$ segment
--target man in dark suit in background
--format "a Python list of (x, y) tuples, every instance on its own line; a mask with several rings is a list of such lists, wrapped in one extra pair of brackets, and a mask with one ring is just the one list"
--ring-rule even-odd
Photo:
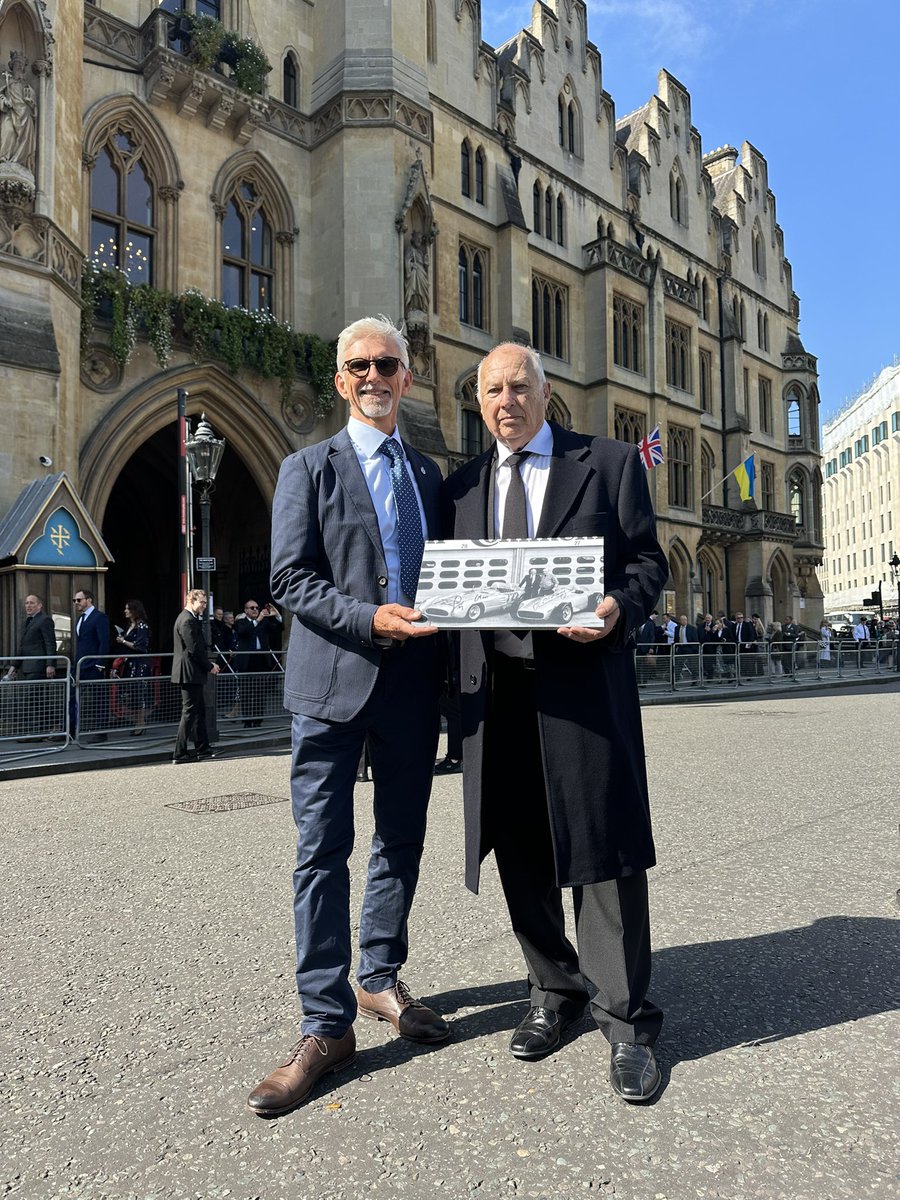
[[(108, 723), (108, 696), (105, 688), (89, 686), (108, 677), (108, 663), (100, 660), (110, 652), (109, 624), (107, 616), (94, 606), (94, 593), (86, 587), (77, 591), (74, 597), (76, 613), (73, 671), (76, 682), (88, 685), (73, 694), (71, 704), (72, 724), (74, 730), (76, 713), (79, 730), (89, 733), (104, 730)], [(107, 736), (101, 733), (101, 740)]]
[[(280, 645), (282, 618), (273, 605), (267, 603), (261, 612), (256, 599), (248, 599), (244, 606), (243, 613), (235, 619), (233, 630), (233, 669), (240, 674), (270, 674), (278, 663), (272, 651)], [(239, 686), (241, 709), (244, 727), (261, 726), (265, 703), (265, 691), (268, 680), (258, 679), (243, 680)]]
[[(658, 543), (645, 474), (634, 445), (572, 433), (544, 420), (550, 392), (539, 356), (530, 348), (506, 343), (490, 353), (478, 369), (482, 418), (497, 444), (447, 479), (447, 535), (463, 539), (604, 536), (605, 594), (596, 610), (604, 628), (564, 627), (552, 632), (462, 631), (460, 664), (467, 886), (477, 892), (481, 860), (493, 848), (511, 919), (528, 967), (531, 1009), (513, 1034), (510, 1049), (515, 1058), (536, 1059), (555, 1049), (566, 1026), (580, 1017), (587, 1003), (611, 1046), (610, 1079), (615, 1092), (627, 1101), (646, 1101), (661, 1082), (652, 1049), (663, 1015), (645, 996), (651, 972), (646, 871), (654, 862), (639, 702), (629, 637), (647, 618), (667, 578), (667, 561)], [(572, 887), (578, 951), (566, 937), (562, 888)]]
[(7, 673), (9, 677), (19, 676), (24, 680), (53, 679), (56, 674), (55, 656), (56, 652), (56, 639), (54, 623), (48, 614), (43, 611), (43, 600), (34, 594), (25, 597), (24, 605), (26, 617), (18, 652), (22, 659), (14, 662)]
[[(408, 956), (407, 922), (417, 882), (438, 734), (438, 641), (413, 606), (425, 535), (438, 536), (440, 474), (436, 465), (399, 440), (397, 426), (398, 406), (412, 383), (406, 338), (385, 318), (364, 318), (345, 329), (338, 340), (336, 387), (351, 409), (347, 427), (330, 439), (293, 454), (283, 462), (272, 508), (272, 594), (293, 616), (286, 664), (285, 705), (293, 713), (291, 790), (298, 840), (294, 895), (298, 990), (303, 1010), (300, 1039), (283, 1062), (251, 1092), (248, 1103), (253, 1111), (266, 1116), (286, 1111), (306, 1099), (320, 1077), (347, 1064), (356, 1052), (353, 1022), (357, 1014), (389, 1022), (401, 1036), (417, 1042), (441, 1042), (451, 1033), (444, 1019), (412, 997), (398, 975)], [(356, 995), (347, 977), (351, 963), (348, 860), (354, 840), (353, 789), (364, 743), (368, 744), (374, 785), (375, 828), (360, 921)]]
[[(56, 636), (53, 621), (44, 611), (41, 597), (31, 594), (25, 597), (24, 605), (26, 617), (18, 652), (21, 658), (10, 666), (6, 677), (11, 680), (18, 678), (35, 683), (55, 678), (56, 672), (55, 658), (48, 657), (56, 654)], [(25, 688), (24, 700), (19, 711), (20, 720), (17, 724), (17, 731), (25, 737), (46, 734), (50, 727), (50, 711), (51, 697), (47, 689)]]
[(182, 715), (176, 737), (173, 759), (174, 765), (191, 761), (188, 751), (188, 742), (193, 741), (197, 759), (214, 758), (214, 753), (209, 743), (206, 721), (204, 688), (208, 674), (219, 674), (219, 665), (210, 662), (200, 619), (207, 605), (207, 593), (201, 589), (192, 589), (186, 596), (185, 607), (176, 619), (174, 627), (174, 652), (171, 678), (182, 690)]

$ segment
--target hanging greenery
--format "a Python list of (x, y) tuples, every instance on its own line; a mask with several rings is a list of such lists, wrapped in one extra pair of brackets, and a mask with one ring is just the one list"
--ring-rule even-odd
[(123, 369), (132, 356), (139, 331), (147, 337), (160, 367), (167, 367), (172, 351), (173, 326), (181, 329), (196, 363), (211, 360), (223, 362), (234, 375), (245, 369), (265, 378), (279, 378), (283, 395), (288, 398), (297, 379), (307, 379), (316, 393), (316, 415), (323, 416), (333, 408), (335, 346), (314, 334), (303, 333), (273, 317), (269, 312), (228, 307), (192, 288), (177, 297), (145, 285), (132, 285), (123, 272), (100, 267), (88, 260), (83, 271), (81, 336), (83, 353), (88, 348), (98, 317), (110, 323), (110, 352)]
[(231, 80), (242, 92), (252, 95), (262, 92), (272, 67), (260, 46), (251, 39), (239, 37), (238, 33), (226, 29), (216, 18), (185, 12), (179, 15), (188, 33), (188, 53), (199, 68), (220, 70), (223, 65), (229, 67)]

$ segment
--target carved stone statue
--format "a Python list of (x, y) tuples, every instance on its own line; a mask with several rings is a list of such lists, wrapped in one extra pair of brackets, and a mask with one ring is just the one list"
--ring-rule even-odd
[(414, 230), (411, 234), (405, 253), (405, 280), (404, 289), (405, 311), (407, 318), (416, 313), (425, 314), (429, 313), (430, 291), (429, 264), (428, 246), (424, 237), (420, 232)]
[(35, 91), (26, 81), (27, 58), (20, 52), (12, 51), (9, 58), (8, 69), (0, 74), (0, 162), (17, 162), (33, 174), (35, 166), (37, 101)]

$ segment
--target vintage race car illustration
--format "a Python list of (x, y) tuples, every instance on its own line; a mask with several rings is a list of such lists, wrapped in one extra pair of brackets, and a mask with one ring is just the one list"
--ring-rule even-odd
[(583, 588), (571, 585), (562, 585), (547, 594), (535, 596), (521, 602), (517, 607), (516, 615), (520, 620), (534, 621), (557, 620), (563, 624), (567, 624), (576, 612), (596, 607), (597, 595)]
[(513, 609), (521, 593), (521, 589), (502, 584), (497, 584), (486, 587), (459, 591), (442, 595), (428, 596), (421, 605), (421, 610), (427, 618), (441, 618), (464, 619), (475, 622), (486, 616), (491, 616), (505, 613)]

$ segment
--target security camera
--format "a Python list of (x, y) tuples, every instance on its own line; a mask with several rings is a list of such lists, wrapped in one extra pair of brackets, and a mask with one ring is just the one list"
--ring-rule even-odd
[(49, 456), (45, 455), (41, 455), (39, 458), (39, 463), (44, 467), (52, 467), (52, 460)]

